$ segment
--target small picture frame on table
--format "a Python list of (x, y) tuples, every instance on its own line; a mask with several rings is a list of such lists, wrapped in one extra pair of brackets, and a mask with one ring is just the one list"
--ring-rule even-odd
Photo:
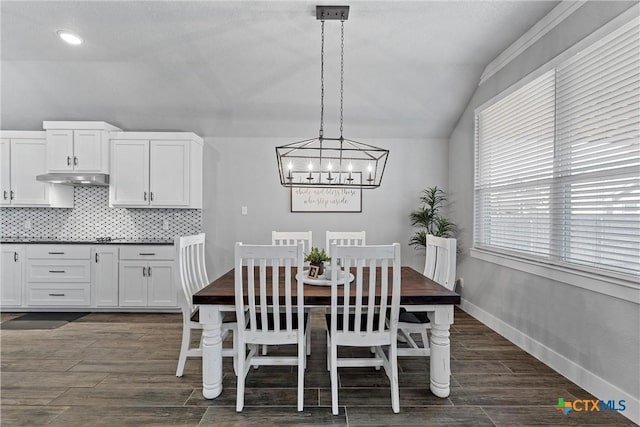
[(318, 277), (319, 270), (319, 266), (315, 266), (311, 265), (309, 267), (308, 277), (313, 279), (317, 279)]

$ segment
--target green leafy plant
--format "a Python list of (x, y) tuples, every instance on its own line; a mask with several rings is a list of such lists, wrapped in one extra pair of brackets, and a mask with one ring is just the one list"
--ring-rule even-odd
[(420, 197), (421, 205), (419, 208), (411, 212), (409, 216), (412, 225), (419, 228), (408, 242), (417, 249), (426, 247), (426, 236), (429, 234), (439, 237), (454, 237), (456, 230), (456, 225), (451, 222), (444, 216), (439, 213), (447, 199), (447, 194), (436, 186), (423, 190)]
[(332, 257), (328, 257), (324, 249), (321, 249), (317, 247), (312, 247), (310, 252), (305, 256), (304, 261), (313, 264), (320, 264), (323, 262), (330, 262)]

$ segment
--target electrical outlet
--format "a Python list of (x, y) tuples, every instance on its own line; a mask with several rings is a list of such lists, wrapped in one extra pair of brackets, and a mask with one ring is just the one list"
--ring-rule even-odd
[(33, 227), (32, 226), (31, 220), (27, 219), (28, 220), (25, 220), (23, 224), (24, 228), (24, 229), (29, 230)]
[(246, 206), (242, 206), (241, 209), (241, 215), (245, 216), (248, 215), (248, 208)]
[(169, 220), (165, 220), (167, 219), (163, 220), (163, 224), (162, 226), (163, 230), (167, 231), (168, 229), (169, 231)]

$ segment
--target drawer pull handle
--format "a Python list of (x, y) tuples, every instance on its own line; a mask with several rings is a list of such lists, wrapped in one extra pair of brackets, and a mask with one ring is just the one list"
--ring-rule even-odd
[(14, 262), (18, 262), (18, 253), (16, 252), (14, 252)]
[(65, 273), (65, 270), (49, 270), (50, 273)]
[(95, 262), (98, 263), (99, 261), (99, 257), (98, 253), (95, 253)]
[(10, 193), (10, 198), (12, 201), (15, 197), (15, 194), (13, 190), (11, 190)]
[(149, 267), (147, 268), (148, 276), (149, 277), (151, 277), (151, 271), (152, 271), (151, 267)]
[(139, 253), (139, 255), (146, 256), (152, 256), (157, 254), (154, 253)]
[(5, 189), (5, 191), (3, 191), (3, 196), (4, 200), (7, 200), (8, 198), (8, 193)]
[(75, 156), (73, 157), (74, 161), (74, 166), (77, 166), (78, 164), (78, 158)]
[(66, 295), (63, 293), (50, 293), (47, 295), (54, 297), (63, 297)]
[(62, 252), (48, 252), (48, 254), (55, 255), (63, 255), (66, 253)]
[(153, 192), (150, 192), (150, 201), (153, 201), (154, 199), (154, 197)]
[(144, 267), (142, 267), (142, 271), (143, 277), (146, 277), (146, 268)]
[(71, 164), (71, 157), (69, 156), (67, 156), (67, 165), (70, 166)]

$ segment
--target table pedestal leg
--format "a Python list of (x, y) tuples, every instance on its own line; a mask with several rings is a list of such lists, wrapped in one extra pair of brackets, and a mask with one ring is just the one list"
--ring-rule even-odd
[(213, 399), (220, 395), (223, 389), (222, 384), (223, 373), (222, 364), (222, 317), (221, 313), (217, 307), (202, 305), (200, 308), (200, 322), (203, 326), (202, 349), (202, 370), (203, 396), (207, 399)]
[(449, 396), (450, 392), (450, 347), (449, 332), (450, 324), (453, 323), (453, 307), (443, 307), (438, 309), (433, 313), (429, 313), (431, 325), (430, 344), (430, 388), (433, 394), (439, 397), (445, 398)]

